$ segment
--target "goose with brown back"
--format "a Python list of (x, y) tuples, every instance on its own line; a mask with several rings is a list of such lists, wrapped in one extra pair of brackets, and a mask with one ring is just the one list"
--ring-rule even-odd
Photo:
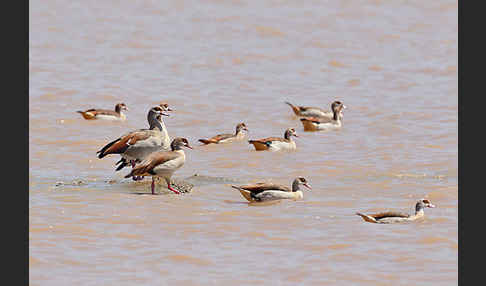
[(236, 127), (236, 129), (235, 134), (219, 134), (208, 139), (199, 139), (198, 141), (204, 144), (204, 145), (211, 144), (230, 143), (235, 141), (239, 141), (245, 139), (245, 132), (243, 131), (248, 131), (247, 127), (246, 127), (245, 123), (239, 123)]
[[(334, 115), (332, 110), (332, 104), (335, 102), (340, 102), (338, 101), (334, 101), (331, 105), (331, 110), (325, 110), (321, 108), (317, 107), (299, 106), (294, 105), (288, 102), (284, 102), (287, 104), (291, 107), (293, 111), (296, 116), (305, 117), (321, 117), (325, 118), (332, 119)], [(339, 115), (342, 117), (343, 116), (342, 111)], [(343, 109), (346, 108), (344, 105)]]
[(120, 120), (122, 121), (126, 119), (126, 115), (121, 111), (124, 110), (128, 111), (128, 110), (127, 106), (123, 103), (119, 103), (115, 105), (115, 110), (99, 109), (90, 109), (83, 111), (76, 111), (79, 113), (83, 116), (84, 119), (89, 120), (101, 119), (104, 120)]
[(232, 185), (232, 187), (240, 191), (241, 195), (250, 202), (256, 201), (260, 202), (263, 201), (267, 201), (285, 199), (291, 199), (295, 200), (303, 198), (303, 194), (300, 188), (300, 184), (310, 189), (311, 188), (307, 181), (304, 177), (297, 177), (292, 184), (292, 188), (283, 185), (271, 183), (258, 183), (246, 185), (238, 186)]
[[(102, 149), (97, 152), (99, 158), (101, 159), (110, 154), (119, 154), (122, 158), (114, 165), (118, 165), (116, 171), (120, 170), (129, 164), (133, 167), (137, 162), (141, 162), (146, 156), (155, 151), (164, 150), (169, 150), (170, 146), (170, 138), (161, 116), (170, 116), (164, 112), (169, 110), (160, 106), (154, 106), (148, 111), (147, 118), (149, 125), (149, 129), (141, 129), (130, 132), (105, 145)], [(135, 177), (136, 180), (141, 178)]]
[(340, 116), (341, 112), (345, 107), (340, 101), (336, 101), (332, 103), (333, 117), (329, 119), (330, 118), (324, 117), (306, 117), (300, 118), (304, 128), (304, 131), (312, 131), (331, 130), (335, 130), (341, 128), (342, 124), (342, 116)]
[(152, 176), (152, 184), (151, 186), (152, 194), (155, 194), (155, 177), (164, 178), (167, 184), (167, 188), (177, 194), (180, 192), (171, 187), (171, 178), (174, 172), (183, 166), (185, 161), (185, 154), (182, 147), (192, 148), (189, 144), (187, 139), (178, 137), (173, 140), (171, 144), (171, 151), (160, 151), (154, 152), (149, 155), (141, 162), (134, 167), (130, 173), (125, 176), (125, 178), (136, 176)]
[(298, 136), (294, 128), (289, 128), (285, 130), (283, 138), (277, 137), (271, 137), (260, 139), (247, 141), (254, 146), (256, 151), (261, 151), (266, 150), (270, 151), (289, 150), (296, 150), (296, 143), (292, 140), (292, 136), (298, 137)]
[(434, 208), (435, 206), (429, 200), (425, 199), (421, 199), (416, 203), (415, 208), (415, 213), (412, 215), (405, 213), (389, 211), (390, 212), (384, 212), (373, 214), (365, 214), (357, 212), (356, 214), (362, 217), (364, 221), (374, 223), (382, 223), (386, 224), (403, 222), (414, 221), (420, 218), (424, 217), (424, 208)]

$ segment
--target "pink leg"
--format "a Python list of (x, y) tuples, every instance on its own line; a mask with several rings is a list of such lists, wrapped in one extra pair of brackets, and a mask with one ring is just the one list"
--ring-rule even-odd
[(168, 189), (172, 191), (177, 194), (179, 194), (181, 193), (171, 187), (170, 184), (170, 182), (166, 183), (168, 184)]
[(155, 180), (153, 176), (152, 178), (152, 183), (151, 185), (152, 195), (156, 194), (155, 193), (154, 191), (155, 187)]

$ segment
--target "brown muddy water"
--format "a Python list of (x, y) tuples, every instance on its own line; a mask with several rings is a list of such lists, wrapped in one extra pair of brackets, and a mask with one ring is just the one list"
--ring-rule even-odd
[[(29, 14), (29, 277), (32, 285), (437, 285), (456, 285), (458, 281), (458, 145), (457, 1), (183, 1), (46, 1), (30, 1)], [(305, 176), (314, 189), (304, 192), (304, 200), (250, 207), (239, 193), (230, 187), (231, 181), (205, 182), (195, 186), (189, 195), (138, 195), (150, 191), (150, 178), (138, 183), (122, 177), (130, 170), (114, 172), (115, 155), (99, 160), (94, 153), (106, 143), (131, 130), (145, 127), (148, 108), (165, 100), (175, 111), (164, 121), (171, 137), (184, 136), (197, 148), (186, 151), (187, 163), (173, 177), (184, 178), (196, 174), (226, 178), (239, 182), (270, 180), (289, 185), (296, 176)], [(233, 131), (236, 123), (244, 121), (252, 138), (283, 135), (284, 129), (294, 126), (299, 134), (296, 151), (280, 153), (256, 152), (247, 142), (200, 147), (197, 139)], [(284, 101), (327, 108), (335, 98), (346, 104), (342, 130), (327, 132), (305, 132)], [(424, 196), (438, 207), (426, 210), (423, 221), (392, 226), (367, 223), (353, 213), (392, 210), (411, 212), (416, 201)], [(95, 107), (112, 109), (117, 102), (127, 103), (126, 122), (87, 121), (74, 111)]]

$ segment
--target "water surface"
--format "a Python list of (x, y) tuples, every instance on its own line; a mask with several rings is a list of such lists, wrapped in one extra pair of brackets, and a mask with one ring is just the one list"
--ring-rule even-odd
[[(458, 166), (457, 1), (197, 1), (71, 1), (50, 0), (29, 2), (29, 273), (31, 285), (361, 285), (457, 285), (458, 247)], [(114, 172), (115, 155), (99, 160), (94, 153), (108, 142), (133, 129), (145, 128), (148, 108), (165, 100), (175, 111), (164, 121), (171, 137), (184, 136), (197, 148), (186, 151), (187, 163), (174, 176), (182, 178), (196, 174), (231, 178), (240, 181), (270, 180), (289, 185), (295, 176), (305, 176), (313, 187), (302, 200), (259, 207), (248, 206), (241, 195), (227, 184), (203, 184), (187, 195), (135, 195), (150, 191), (150, 179), (137, 183), (123, 177), (129, 170)], [(298, 129), (297, 151), (288, 153), (255, 152), (245, 141), (229, 145), (199, 147), (197, 139), (233, 131), (237, 123), (244, 121), (252, 138), (281, 136), (288, 126)], [(284, 101), (326, 108), (337, 98), (347, 106), (342, 129), (334, 132), (305, 132)], [(438, 206), (427, 210), (425, 219), (414, 224), (380, 225), (366, 223), (353, 213), (392, 210), (411, 212), (416, 201), (425, 196)], [(129, 108), (126, 122), (87, 121), (74, 111), (95, 107), (112, 109), (117, 102), (125, 102)]]

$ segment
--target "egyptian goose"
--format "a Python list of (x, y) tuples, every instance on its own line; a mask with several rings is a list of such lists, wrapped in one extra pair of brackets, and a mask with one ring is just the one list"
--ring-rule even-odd
[(173, 111), (171, 108), (170, 109), (168, 104), (169, 103), (163, 102), (158, 105), (161, 107), (166, 111)]
[(363, 214), (358, 212), (355, 214), (362, 217), (365, 221), (373, 223), (396, 223), (400, 222), (413, 221), (418, 219), (424, 217), (424, 208), (428, 207), (433, 209), (435, 206), (429, 200), (425, 199), (421, 199), (416, 203), (415, 208), (415, 214), (413, 215), (397, 212), (385, 212), (373, 214)]
[(274, 137), (263, 138), (263, 139), (251, 140), (247, 141), (254, 146), (257, 151), (267, 150), (271, 151), (286, 150), (296, 150), (296, 143), (292, 140), (291, 136), (299, 137), (298, 136), (294, 128), (288, 128), (284, 134), (284, 138)]
[[(296, 116), (311, 117), (323, 117), (331, 119), (334, 116), (332, 106), (333, 103), (341, 103), (338, 101), (334, 101), (331, 105), (331, 110), (329, 111), (324, 110), (318, 107), (314, 107), (296, 106), (288, 102), (284, 102), (287, 104), (291, 107)], [(342, 111), (339, 115), (342, 117), (343, 116)], [(346, 108), (344, 105), (342, 109)]]
[(217, 144), (222, 143), (228, 143), (236, 141), (243, 140), (245, 137), (245, 133), (242, 131), (248, 131), (247, 127), (246, 127), (245, 123), (240, 123), (236, 126), (236, 130), (235, 134), (219, 134), (208, 139), (200, 139), (197, 141), (201, 142), (206, 145), (209, 144), (213, 143)]
[(120, 154), (122, 157), (115, 165), (121, 164), (117, 167), (116, 171), (120, 170), (130, 163), (133, 167), (137, 162), (141, 162), (146, 156), (155, 151), (164, 150), (168, 150), (170, 145), (170, 138), (161, 116), (170, 116), (163, 112), (169, 110), (160, 106), (154, 106), (148, 111), (147, 118), (149, 125), (149, 129), (141, 129), (130, 132), (105, 145), (101, 150), (97, 151), (98, 157), (101, 159), (107, 155), (112, 154)]
[(127, 110), (128, 112), (128, 109), (124, 103), (119, 103), (115, 105), (115, 110), (97, 109), (89, 109), (85, 111), (77, 111), (79, 114), (80, 112), (84, 119), (89, 120), (99, 119), (108, 120), (122, 120), (122, 121), (126, 119), (126, 117), (124, 113), (122, 113), (122, 110)]
[(232, 187), (240, 191), (240, 192), (244, 198), (251, 202), (256, 201), (260, 202), (263, 201), (267, 201), (283, 199), (293, 199), (295, 200), (303, 198), (303, 193), (300, 189), (300, 184), (310, 189), (311, 188), (306, 179), (302, 177), (298, 177), (293, 181), (291, 190), (289, 187), (283, 185), (271, 183), (257, 183), (248, 185), (238, 186), (232, 185)]
[(345, 107), (340, 101), (336, 101), (332, 103), (333, 117), (330, 119), (326, 117), (306, 117), (300, 118), (304, 128), (304, 131), (310, 131), (329, 130), (333, 130), (341, 128), (342, 124), (342, 117), (340, 115)]
[(134, 176), (152, 176), (152, 183), (151, 185), (152, 195), (155, 195), (155, 178), (158, 177), (164, 178), (167, 184), (168, 189), (179, 195), (179, 192), (170, 186), (171, 180), (170, 180), (173, 173), (184, 165), (185, 159), (185, 154), (181, 147), (193, 148), (189, 144), (187, 139), (178, 137), (173, 140), (171, 144), (171, 151), (160, 151), (154, 152), (147, 156), (141, 163), (137, 164), (125, 178), (128, 178)]

